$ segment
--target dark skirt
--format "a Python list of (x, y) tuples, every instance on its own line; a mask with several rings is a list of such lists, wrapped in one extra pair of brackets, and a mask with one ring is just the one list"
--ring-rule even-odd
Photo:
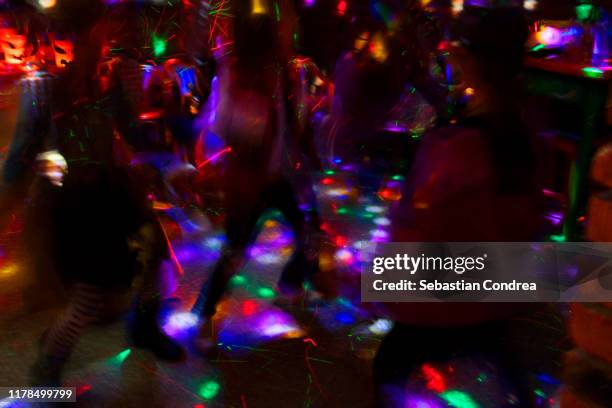
[(137, 232), (142, 225), (148, 222), (157, 223), (155, 216), (146, 199), (146, 192), (122, 168), (93, 165), (71, 167), (71, 172), (66, 178), (61, 188), (47, 186), (41, 198), (48, 201), (39, 206), (48, 214), (50, 228), (45, 233), (48, 241), (49, 255), (55, 269), (66, 284), (81, 283), (88, 283), (107, 288), (119, 288), (129, 286), (138, 268), (135, 253), (130, 250), (128, 242)]

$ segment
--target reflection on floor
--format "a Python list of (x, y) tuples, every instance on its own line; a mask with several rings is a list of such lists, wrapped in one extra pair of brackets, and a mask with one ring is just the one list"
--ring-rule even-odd
[[(275, 283), (292, 250), (292, 235), (278, 213), (270, 212), (262, 223), (262, 231), (249, 254), (249, 261), (240, 273), (231, 280), (232, 293), (223, 303), (215, 320), (217, 348), (205, 357), (190, 351), (187, 361), (176, 365), (157, 362), (150, 353), (128, 347), (124, 337), (124, 320), (95, 326), (81, 340), (66, 370), (64, 384), (78, 388), (79, 407), (365, 407), (372, 406), (371, 363), (378, 345), (392, 323), (377, 316), (376, 307), (359, 303), (359, 281), (362, 251), (367, 243), (387, 240), (390, 221), (387, 217), (388, 202), (399, 199), (400, 175), (392, 176), (385, 181), (386, 185), (377, 195), (362, 197), (350, 183), (350, 169), (339, 167), (335, 170), (328, 170), (318, 184), (317, 192), (328, 240), (321, 262), (325, 270), (336, 264), (341, 297), (328, 303), (312, 299), (307, 303), (289, 308), (276, 305)], [(218, 256), (223, 240), (222, 231), (211, 226), (202, 215), (190, 214), (190, 221), (183, 220), (178, 227), (168, 221), (165, 229), (172, 242), (175, 264), (166, 267), (167, 306), (162, 318), (166, 332), (186, 345), (196, 329), (197, 317), (189, 312), (200, 287)], [(464, 408), (512, 406), (512, 391), (489, 362), (474, 357), (441, 364), (425, 363), (406, 387), (396, 391), (402, 407), (413, 408), (457, 407)], [(19, 269), (22, 259), (9, 250), (16, 237), (9, 235), (3, 239), (0, 255), (0, 306), (2, 310), (0, 338), (0, 386), (22, 386), (27, 384), (28, 368), (37, 352), (38, 338), (53, 317), (54, 311), (25, 312), (20, 295), (26, 282)], [(535, 391), (541, 407), (554, 407), (558, 381), (545, 372), (531, 372), (538, 386)], [(29, 406), (4, 400), (0, 407)]]

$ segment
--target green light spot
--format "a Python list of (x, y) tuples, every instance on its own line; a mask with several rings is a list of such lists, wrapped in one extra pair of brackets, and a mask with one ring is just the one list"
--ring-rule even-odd
[(583, 72), (586, 77), (593, 78), (602, 78), (604, 74), (604, 71), (600, 69), (593, 67), (587, 67), (582, 69)]
[(166, 40), (162, 38), (155, 35), (153, 35), (152, 40), (152, 44), (153, 52), (155, 57), (159, 57), (165, 53), (166, 52), (167, 44)]
[(127, 348), (111, 358), (110, 360), (112, 364), (117, 365), (121, 365), (127, 358), (131, 353), (131, 349)]
[(326, 175), (333, 175), (335, 174), (334, 170), (327, 170), (323, 173)]
[(395, 175), (390, 179), (397, 181), (405, 180), (403, 179), (405, 178), (401, 175)]
[(557, 242), (566, 242), (567, 238), (563, 235), (552, 235), (549, 237), (550, 241)]
[(243, 275), (235, 275), (235, 276), (231, 278), (230, 282), (232, 285), (239, 286), (246, 284), (247, 280)]
[(258, 297), (259, 296), (263, 298), (273, 298), (275, 295), (275, 293), (273, 289), (265, 287), (262, 287), (257, 290)]
[(487, 380), (487, 376), (486, 373), (480, 373), (477, 378), (477, 382), (482, 383), (483, 383)]
[(576, 16), (579, 21), (585, 21), (589, 19), (592, 13), (593, 9), (593, 5), (589, 4), (583, 4), (576, 6)]
[(349, 209), (347, 207), (342, 207), (337, 210), (337, 214), (345, 215), (350, 213)]
[(546, 46), (545, 44), (539, 44), (535, 46), (532, 49), (533, 52), (536, 52), (541, 50), (547, 47)]
[(199, 389), (199, 395), (203, 398), (207, 400), (209, 400), (215, 397), (218, 393), (220, 389), (220, 384), (213, 380), (210, 380), (201, 385)]
[(542, 398), (546, 398), (546, 394), (541, 390), (540, 389), (536, 389), (534, 392), (536, 395)]
[(440, 394), (440, 397), (446, 401), (449, 406), (459, 408), (479, 408), (479, 405), (474, 401), (470, 395), (461, 391), (455, 390), (450, 390)]

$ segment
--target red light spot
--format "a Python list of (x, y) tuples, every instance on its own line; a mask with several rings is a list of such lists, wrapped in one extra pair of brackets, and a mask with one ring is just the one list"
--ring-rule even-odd
[(348, 241), (346, 237), (339, 235), (334, 238), (334, 242), (336, 246), (343, 247), (347, 245)]
[(332, 230), (331, 226), (328, 223), (324, 222), (320, 225), (321, 230), (325, 232), (330, 233)]
[(444, 380), (442, 376), (435, 368), (428, 364), (424, 364), (421, 369), (425, 378), (427, 382), (427, 388), (438, 393), (441, 393), (445, 391), (447, 387)]
[(378, 191), (378, 195), (382, 200), (389, 201), (399, 201), (401, 198), (401, 194), (400, 192), (391, 190), (391, 189), (386, 188), (379, 192)]
[(257, 304), (252, 300), (247, 300), (243, 302), (242, 307), (242, 312), (245, 316), (249, 316), (254, 314), (257, 308)]
[(328, 177), (327, 177), (323, 179), (322, 178), (321, 183), (324, 185), (329, 185), (333, 183), (333, 179)]
[(347, 3), (345, 0), (341, 0), (338, 4), (337, 9), (339, 15), (344, 15), (346, 11), (347, 7)]
[(205, 408), (205, 405), (201, 403), (194, 405), (194, 408)]

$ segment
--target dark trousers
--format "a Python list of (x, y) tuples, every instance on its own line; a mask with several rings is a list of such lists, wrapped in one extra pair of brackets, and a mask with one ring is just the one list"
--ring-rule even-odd
[(229, 281), (242, 265), (245, 252), (248, 246), (254, 242), (258, 232), (256, 226), (262, 214), (269, 208), (278, 208), (293, 230), (295, 238), (295, 250), (290, 260), (285, 267), (279, 281), (279, 288), (290, 290), (299, 290), (303, 282), (314, 273), (318, 264), (318, 245), (316, 241), (318, 236), (318, 231), (310, 231), (309, 228), (316, 224), (313, 229), (318, 229), (318, 220), (307, 222), (304, 213), (300, 210), (294, 187), (289, 181), (281, 179), (261, 188), (257, 194), (247, 194), (251, 197), (241, 197), (230, 193), (227, 200), (225, 226), (227, 239), (220, 258), (215, 267), (211, 277), (204, 285), (194, 307), (194, 311), (208, 317), (214, 315), (218, 303), (226, 292)]
[(480, 355), (497, 364), (501, 372), (515, 388), (519, 402), (516, 406), (522, 408), (530, 408), (535, 406), (526, 371), (520, 362), (505, 322), (493, 322), (476, 326), (447, 328), (410, 326), (397, 323), (383, 340), (374, 359), (373, 373), (376, 390), (376, 406), (381, 408), (404, 407), (403, 402), (397, 401), (397, 397), (388, 392), (389, 387), (403, 389), (411, 373), (417, 371), (424, 362), (446, 362), (455, 357)]

